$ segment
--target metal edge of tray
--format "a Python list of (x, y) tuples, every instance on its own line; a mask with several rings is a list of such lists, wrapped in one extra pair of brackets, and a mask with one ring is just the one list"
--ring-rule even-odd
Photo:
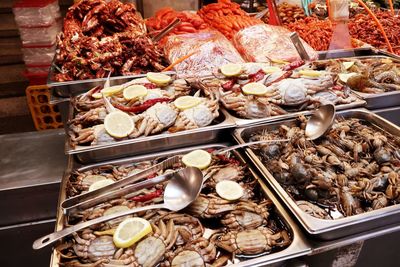
[[(227, 110), (227, 111), (231, 116), (235, 122), (238, 127), (242, 127), (261, 124), (274, 122), (279, 121), (296, 118), (297, 117), (301, 115), (307, 116), (312, 114), (313, 110), (311, 109), (312, 110), (307, 110), (281, 115), (274, 116), (265, 118), (255, 119), (245, 119), (234, 116), (231, 112)], [(337, 111), (338, 110), (344, 110), (357, 108), (366, 106), (366, 101), (361, 99), (358, 95), (356, 95), (352, 92), (350, 93), (358, 99), (352, 103), (346, 104), (335, 105)]]
[[(265, 266), (265, 264), (270, 264), (310, 254), (312, 252), (311, 248), (304, 235), (289, 214), (271, 191), (266, 185), (258, 174), (246, 163), (246, 159), (240, 153), (235, 151), (234, 156), (247, 166), (252, 176), (256, 179), (264, 193), (274, 204), (277, 214), (292, 234), (292, 243), (286, 248), (280, 251), (266, 255), (246, 260), (237, 264), (233, 264), (230, 266)], [(197, 149), (222, 148), (227, 147), (227, 143), (215, 143), (211, 144), (182, 148), (164, 152), (126, 158), (89, 165), (82, 165), (74, 161), (72, 156), (69, 157), (69, 163), (67, 169), (64, 174), (61, 184), (55, 231), (63, 230), (63, 222), (65, 221), (65, 217), (59, 204), (66, 199), (66, 194), (67, 182), (73, 170), (85, 171), (105, 165), (114, 164), (125, 164), (144, 161), (154, 159), (158, 157), (171, 156), (185, 153)], [(60, 262), (60, 255), (54, 248), (51, 256), (50, 267), (58, 267)]]
[[(56, 96), (61, 97), (72, 97), (85, 92), (94, 87), (99, 85), (103, 86), (108, 77), (102, 78), (91, 79), (83, 80), (78, 80), (59, 82), (52, 80), (55, 72), (54, 62), (53, 60), (47, 79), (47, 86), (51, 88), (51, 92)], [(146, 74), (135, 74), (137, 75), (118, 76), (110, 77), (110, 81), (111, 85), (119, 85), (129, 81), (133, 79), (146, 77)], [(164, 73), (170, 75), (176, 75), (176, 72), (172, 71), (164, 72)]]
[[(65, 153), (69, 155), (74, 155), (83, 163), (98, 162), (126, 156), (144, 154), (170, 149), (187, 146), (207, 143), (215, 141), (223, 130), (236, 127), (236, 125), (230, 114), (225, 110), (221, 108), (220, 111), (223, 120), (216, 124), (195, 129), (182, 131), (174, 133), (162, 133), (150, 136), (142, 137), (114, 142), (113, 143), (90, 146), (78, 146), (74, 149), (70, 144), (70, 140), (67, 127), (66, 130)], [(74, 112), (72, 107), (70, 107), (69, 121), (72, 117)]]
[[(351, 235), (357, 233), (400, 221), (400, 208), (397, 204), (377, 210), (372, 211), (361, 214), (334, 220), (324, 220), (313, 217), (303, 212), (280, 185), (256, 155), (250, 148), (246, 148), (246, 154), (253, 162), (257, 168), (265, 177), (265, 178), (281, 199), (297, 219), (308, 234), (319, 239), (326, 240), (330, 240)], [(364, 109), (356, 109), (338, 112), (337, 115), (349, 118), (352, 117), (368, 121), (380, 128), (394, 135), (400, 135), (400, 128), (388, 121), (375, 114)], [(244, 127), (235, 130), (233, 136), (239, 144), (245, 142), (242, 136), (245, 131), (252, 127)], [(276, 122), (266, 125), (251, 126), (262, 129), (271, 128), (279, 124)], [(279, 122), (289, 124), (295, 119)], [(385, 218), (384, 222), (378, 220), (383, 218)]]
[[(342, 49), (327, 51), (319, 51), (318, 54), (318, 60), (336, 59), (339, 58), (346, 58), (358, 56), (364, 56), (379, 55), (379, 51), (371, 47), (361, 47), (363, 48), (347, 49)], [(328, 54), (330, 54), (330, 58), (326, 58)]]

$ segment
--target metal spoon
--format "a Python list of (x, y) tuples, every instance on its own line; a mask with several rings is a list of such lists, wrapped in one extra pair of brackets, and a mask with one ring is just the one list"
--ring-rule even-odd
[[(332, 104), (328, 104), (320, 107), (314, 112), (308, 121), (305, 129), (305, 133), (306, 139), (311, 141), (317, 139), (326, 133), (333, 123), (335, 116), (335, 106)], [(214, 151), (215, 154), (220, 154), (225, 153), (232, 150), (253, 145), (266, 143), (287, 142), (291, 139), (279, 139), (277, 140), (265, 140), (250, 142), (229, 147)]]
[(165, 188), (164, 197), (164, 203), (151, 205), (148, 206), (131, 209), (127, 211), (123, 211), (104, 216), (88, 221), (80, 223), (57, 232), (52, 233), (35, 240), (33, 244), (33, 249), (37, 250), (47, 246), (62, 238), (85, 228), (120, 217), (130, 215), (135, 213), (152, 209), (167, 209), (173, 211), (179, 211), (191, 204), (198, 196), (201, 190), (203, 182), (203, 174), (199, 169), (192, 167), (188, 167), (176, 173), (176, 174), (169, 182)]

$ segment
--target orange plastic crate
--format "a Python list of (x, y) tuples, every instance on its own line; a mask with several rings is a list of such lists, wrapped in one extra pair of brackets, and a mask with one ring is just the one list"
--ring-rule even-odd
[(36, 85), (27, 87), (26, 92), (27, 100), (32, 117), (35, 127), (38, 130), (54, 129), (63, 127), (61, 116), (57, 106), (49, 104), (50, 98), (50, 92), (49, 88), (45, 85)]

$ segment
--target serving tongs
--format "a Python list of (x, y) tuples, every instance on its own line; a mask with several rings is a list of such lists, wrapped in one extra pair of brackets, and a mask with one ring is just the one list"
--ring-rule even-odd
[(173, 167), (173, 165), (179, 162), (179, 156), (173, 156), (149, 168), (137, 173), (128, 176), (116, 182), (101, 188), (70, 198), (62, 202), (61, 206), (65, 215), (92, 207), (95, 205), (126, 195), (132, 192), (153, 186), (171, 179), (175, 175), (177, 171), (166, 174), (150, 179), (144, 181), (138, 182), (159, 171)]

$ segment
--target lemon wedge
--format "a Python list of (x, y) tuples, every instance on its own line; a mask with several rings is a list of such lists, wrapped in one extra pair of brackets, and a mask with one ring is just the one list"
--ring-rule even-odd
[(148, 91), (146, 87), (142, 85), (133, 85), (124, 89), (123, 93), (123, 97), (127, 100), (131, 100), (137, 98), (147, 95)]
[(243, 93), (250, 95), (263, 95), (267, 93), (268, 92), (268, 88), (264, 85), (260, 83), (254, 82), (250, 83), (249, 83), (243, 86), (242, 89)]
[(275, 72), (281, 71), (282, 70), (278, 67), (274, 66), (265, 66), (267, 67), (263, 67), (262, 70), (267, 74), (271, 74)]
[(203, 150), (195, 150), (187, 154), (182, 157), (182, 162), (187, 166), (192, 167), (196, 167), (200, 169), (204, 169), (208, 167), (211, 163), (212, 158), (210, 154), (210, 153), (207, 152)]
[(306, 69), (302, 69), (304, 70), (299, 70), (299, 72), (298, 72), (301, 76), (314, 77), (318, 77), (322, 75), (324, 73), (321, 71), (312, 70)]
[(243, 189), (237, 182), (228, 180), (224, 180), (219, 182), (216, 184), (216, 191), (217, 193), (220, 197), (230, 201), (240, 199), (243, 195)]
[(191, 108), (198, 105), (201, 101), (202, 100), (197, 97), (189, 96), (183, 96), (178, 98), (174, 101), (174, 105), (179, 109), (183, 110)]
[(121, 91), (123, 88), (122, 86), (118, 85), (114, 86), (113, 86), (102, 89), (100, 92), (101, 93), (106, 96), (110, 96)]
[(136, 218), (128, 218), (121, 222), (118, 226), (113, 236), (113, 240), (115, 245), (119, 248), (126, 248), (131, 246), (147, 235), (152, 232), (152, 228), (149, 222), (142, 218), (134, 217)]
[(96, 190), (111, 184), (115, 182), (114, 181), (110, 179), (106, 179), (104, 180), (100, 180), (91, 184), (89, 188), (89, 192), (92, 191)]
[(97, 92), (97, 93), (92, 94), (92, 97), (96, 99), (99, 99), (103, 97), (103, 94), (101, 92)]
[(172, 79), (171, 77), (165, 74), (161, 73), (158, 73), (150, 72), (146, 74), (146, 76), (149, 81), (154, 83), (160, 86), (164, 86), (170, 83)]
[(340, 80), (345, 83), (347, 83), (348, 79), (353, 76), (357, 75), (357, 73), (341, 73), (338, 75)]
[(242, 71), (242, 66), (239, 64), (229, 63), (224, 65), (220, 68), (220, 69), (223, 75), (227, 76), (228, 77), (236, 76), (240, 75)]
[(107, 114), (104, 120), (105, 131), (106, 130), (108, 134), (116, 138), (122, 138), (128, 136), (134, 129), (134, 123), (131, 117), (127, 114), (121, 111), (114, 111), (108, 114)]
[(274, 63), (281, 65), (285, 65), (290, 63), (288, 62), (283, 60), (277, 59), (271, 59), (271, 62)]
[(343, 65), (347, 71), (349, 69), (354, 65), (354, 61), (346, 61), (348, 62), (343, 62)]

